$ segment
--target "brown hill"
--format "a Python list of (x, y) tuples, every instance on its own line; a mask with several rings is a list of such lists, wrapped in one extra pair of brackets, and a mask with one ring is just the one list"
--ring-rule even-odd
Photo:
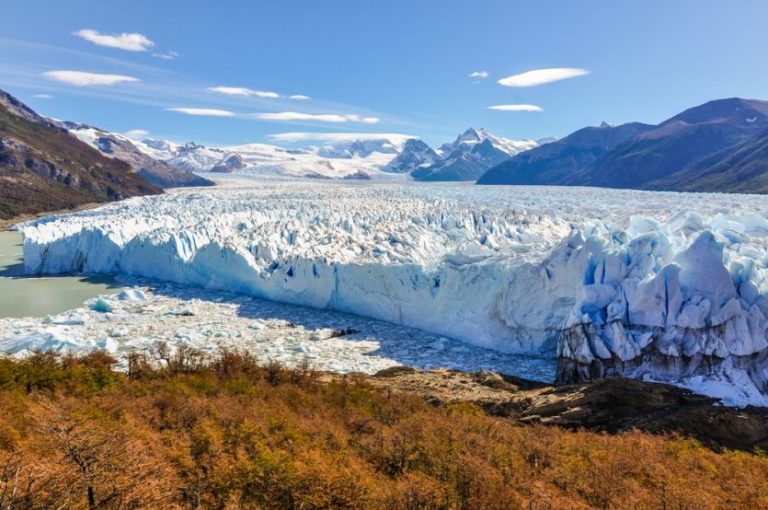
[(160, 189), (150, 184), (131, 171), (131, 166), (125, 162), (106, 157), (40, 116), (7, 93), (0, 91), (0, 219), (8, 219), (23, 214), (33, 214), (48, 211), (74, 208), (84, 204), (118, 200), (133, 196), (163, 193)]

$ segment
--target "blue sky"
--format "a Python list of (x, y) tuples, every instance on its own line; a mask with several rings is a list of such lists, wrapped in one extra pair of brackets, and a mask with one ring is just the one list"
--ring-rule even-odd
[[(114, 131), (145, 130), (155, 137), (220, 145), (272, 141), (280, 133), (400, 133), (419, 136), (434, 146), (451, 139), (471, 125), (511, 138), (561, 136), (586, 125), (632, 121), (658, 122), (686, 108), (711, 99), (734, 96), (768, 99), (768, 2), (757, 0), (533, 1), (373, 0), (189, 1), (24, 0), (4, 4), (0, 35), (0, 86), (48, 116), (84, 122)], [(498, 80), (534, 69), (577, 68), (589, 74), (535, 86), (511, 87), (499, 85)], [(534, 105), (543, 111), (503, 111), (487, 109), (499, 105)], [(473, 72), (489, 73), (485, 79), (468, 77)], [(275, 92), (279, 97), (259, 97), (258, 92)], [(290, 99), (299, 94), (311, 99)]]

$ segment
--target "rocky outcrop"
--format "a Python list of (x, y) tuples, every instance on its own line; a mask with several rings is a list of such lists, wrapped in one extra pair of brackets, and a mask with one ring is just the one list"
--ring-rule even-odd
[(226, 156), (218, 163), (211, 168), (209, 172), (220, 173), (231, 173), (246, 167), (243, 157), (238, 154), (233, 153)]
[(67, 130), (81, 141), (100, 151), (105, 156), (128, 163), (133, 171), (148, 182), (160, 188), (166, 188), (194, 186), (213, 186), (213, 182), (197, 175), (191, 170), (150, 156), (138, 148), (135, 142), (122, 135), (108, 132), (88, 125), (69, 122), (57, 122), (61, 127)]
[(382, 371), (367, 379), (373, 386), (416, 394), (433, 403), (473, 402), (490, 414), (514, 420), (522, 424), (540, 424), (578, 430), (583, 429), (614, 434), (638, 430), (656, 434), (678, 434), (696, 439), (712, 449), (724, 448), (751, 451), (768, 448), (768, 410), (751, 407), (741, 410), (720, 406), (714, 400), (671, 385), (645, 382), (626, 378), (612, 378), (576, 384), (554, 386), (487, 371), (470, 373), (442, 369), (425, 371), (404, 367), (394, 367)]

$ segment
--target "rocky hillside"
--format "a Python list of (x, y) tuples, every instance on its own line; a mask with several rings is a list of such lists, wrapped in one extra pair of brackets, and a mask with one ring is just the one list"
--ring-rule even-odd
[(768, 128), (768, 102), (733, 98), (709, 102), (685, 111), (657, 125), (627, 124), (617, 127), (585, 128), (555, 143), (546, 145), (517, 156), (492, 168), (478, 180), (479, 184), (524, 184), (569, 185), (658, 190), (725, 192), (768, 192), (768, 160), (765, 155), (765, 139)]
[(188, 169), (180, 166), (173, 165), (161, 160), (153, 158), (139, 149), (134, 142), (124, 136), (99, 129), (91, 126), (69, 122), (61, 122), (61, 126), (68, 130), (79, 139), (99, 151), (106, 156), (129, 163), (133, 171), (150, 183), (161, 188), (193, 186), (213, 186), (213, 182), (197, 175)]
[(675, 189), (683, 191), (693, 191), (726, 190), (739, 193), (764, 193), (768, 191), (768, 129), (755, 136), (717, 153), (665, 178), (650, 183), (651, 189)]
[(135, 174), (128, 163), (107, 157), (35, 113), (11, 95), (0, 91), (0, 219), (8, 219), (23, 214), (33, 214), (48, 211), (74, 208), (83, 204), (118, 200), (132, 196), (162, 193), (160, 189)]
[(598, 159), (624, 141), (651, 128), (653, 126), (639, 123), (630, 123), (618, 126), (603, 123), (600, 127), (586, 127), (560, 140), (548, 143), (519, 154), (492, 168), (480, 177), (477, 184), (566, 184), (579, 172), (593, 164)]

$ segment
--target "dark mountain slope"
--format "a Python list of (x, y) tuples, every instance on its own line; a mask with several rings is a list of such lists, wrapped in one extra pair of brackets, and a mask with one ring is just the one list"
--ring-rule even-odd
[[(622, 188), (649, 187), (650, 182), (662, 179), (738, 143), (743, 142), (768, 128), (768, 103), (741, 99), (726, 99), (711, 102), (688, 110), (629, 140), (601, 158), (583, 172), (576, 176), (575, 180), (589, 185)], [(676, 188), (658, 188), (652, 185), (651, 189), (680, 189)], [(729, 191), (721, 188), (707, 191)]]
[(439, 156), (429, 145), (418, 139), (408, 139), (405, 143), (401, 152), (381, 170), (386, 172), (397, 173), (410, 173), (423, 166), (428, 166), (438, 160)]
[(2, 92), (0, 102), (0, 218), (7, 219), (23, 214), (32, 214), (46, 211), (73, 208), (86, 203), (112, 201), (132, 196), (161, 193), (160, 189), (150, 184), (131, 171), (131, 166), (122, 161), (108, 158), (36, 114), (10, 95)]
[(667, 177), (647, 183), (644, 187), (648, 189), (674, 189), (682, 191), (695, 191), (726, 190), (739, 193), (768, 193), (768, 130), (756, 136), (687, 167)]
[(519, 154), (489, 170), (478, 180), (478, 184), (576, 184), (574, 177), (607, 152), (626, 140), (653, 127), (639, 123), (628, 123), (616, 127), (605, 124), (599, 127), (586, 127), (560, 140), (549, 143)]
[(729, 192), (744, 191), (764, 192), (760, 176), (762, 155), (759, 135), (768, 130), (768, 102), (732, 98), (713, 101), (687, 110), (655, 126), (627, 124), (613, 128), (585, 128), (561, 140), (518, 155), (488, 171), (477, 183), (484, 184), (518, 184), (575, 185), (662, 190), (687, 190)]

